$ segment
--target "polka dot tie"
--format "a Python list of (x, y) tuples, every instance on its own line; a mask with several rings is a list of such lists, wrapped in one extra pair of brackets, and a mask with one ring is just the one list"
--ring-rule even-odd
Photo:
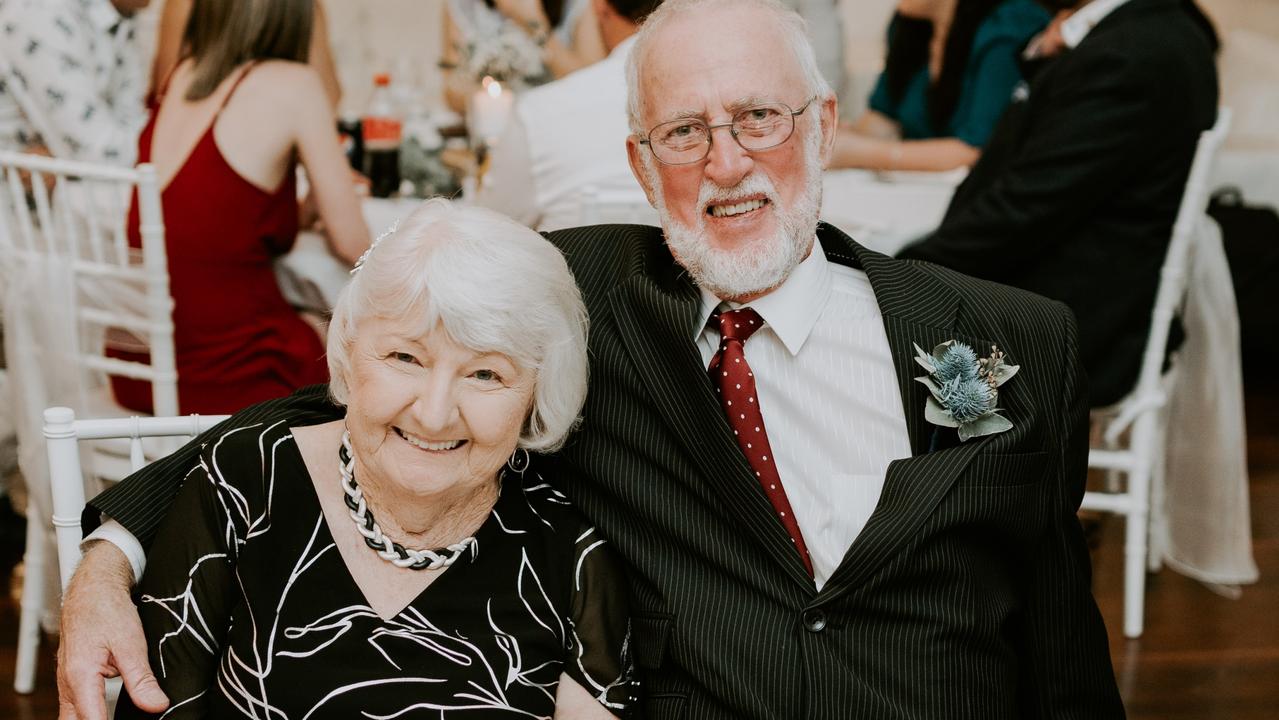
[(813, 573), (810, 556), (778, 473), (761, 412), (753, 374), (744, 356), (744, 343), (754, 332), (762, 327), (763, 321), (756, 311), (747, 306), (739, 309), (713, 313), (710, 320), (718, 323), (721, 335), (720, 347), (711, 360), (708, 370), (738, 444), (748, 461), (764, 492), (790, 536), (810, 577)]

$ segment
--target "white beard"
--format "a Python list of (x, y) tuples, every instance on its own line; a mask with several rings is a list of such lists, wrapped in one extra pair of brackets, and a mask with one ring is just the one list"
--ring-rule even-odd
[[(697, 226), (690, 227), (676, 220), (667, 209), (662, 187), (652, 158), (645, 154), (645, 169), (657, 200), (656, 204), (668, 246), (681, 265), (689, 272), (699, 285), (720, 298), (728, 299), (755, 295), (779, 286), (807, 256), (814, 240), (821, 205), (822, 185), (820, 156), (821, 132), (812, 131), (805, 134), (803, 150), (806, 174), (804, 191), (791, 208), (783, 207), (774, 185), (766, 175), (753, 173), (733, 187), (723, 188), (704, 178), (699, 191)], [(713, 248), (708, 236), (705, 209), (708, 203), (729, 200), (751, 194), (762, 194), (777, 214), (779, 221), (776, 233), (746, 240), (728, 249)]]

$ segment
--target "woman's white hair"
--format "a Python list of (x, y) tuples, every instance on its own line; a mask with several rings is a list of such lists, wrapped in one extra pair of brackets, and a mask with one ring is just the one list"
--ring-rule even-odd
[(532, 408), (521, 433), (518, 447), (543, 452), (559, 449), (577, 421), (587, 389), (586, 313), (579, 291), (562, 254), (539, 234), (495, 212), (435, 199), (425, 202), (375, 244), (336, 302), (327, 342), (331, 396), (344, 406), (350, 393), (345, 381), (351, 362), (350, 353), (360, 322), (370, 316), (410, 322), (421, 337), (441, 324), (451, 339), (477, 352), (498, 352), (535, 375)]
[(796, 12), (777, 0), (663, 0), (656, 10), (646, 17), (638, 32), (626, 65), (629, 122), (632, 133), (642, 136), (649, 130), (642, 123), (642, 94), (640, 90), (640, 72), (651, 38), (657, 35), (663, 26), (680, 15), (688, 11), (705, 7), (730, 6), (737, 8), (758, 8), (771, 11), (777, 17), (777, 24), (801, 68), (809, 95), (824, 99), (835, 95), (829, 83), (821, 73), (804, 21)]

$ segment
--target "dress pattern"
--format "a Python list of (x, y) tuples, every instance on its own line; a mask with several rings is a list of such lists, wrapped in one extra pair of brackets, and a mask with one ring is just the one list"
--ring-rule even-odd
[[(340, 556), (301, 456), (287, 426), (281, 423), (233, 429), (205, 444), (152, 547), (138, 595), (152, 666), (173, 705), (162, 717), (326, 718), (331, 717), (412, 718), (550, 718), (560, 675), (567, 673), (615, 715), (629, 707), (632, 692), (624, 579), (604, 541), (542, 476), (536, 461), (522, 474), (504, 469), (500, 499), (475, 535), (477, 543), (401, 611), (385, 621), (371, 608)], [(123, 695), (115, 717), (145, 717)]]

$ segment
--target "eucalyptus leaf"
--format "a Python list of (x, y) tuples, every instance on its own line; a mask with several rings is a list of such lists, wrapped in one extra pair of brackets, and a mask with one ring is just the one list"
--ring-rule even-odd
[(940, 402), (941, 396), (941, 389), (931, 377), (927, 376), (921, 376), (914, 379), (925, 385), (929, 389), (932, 396)]
[(916, 353), (915, 361), (931, 374), (935, 372), (935, 365), (934, 365), (931, 357), (926, 353), (918, 345), (913, 343)]
[(962, 427), (936, 399), (930, 397), (927, 402), (925, 410), (925, 419), (932, 424), (947, 427)]
[(969, 437), (978, 437), (1002, 432), (1012, 428), (1013, 424), (1007, 419), (993, 412), (961, 426), (959, 432), (961, 440), (965, 439), (965, 434)]
[(947, 349), (948, 349), (957, 342), (954, 340), (949, 340), (937, 345), (933, 348), (931, 354), (933, 358), (939, 361), (942, 359)]

